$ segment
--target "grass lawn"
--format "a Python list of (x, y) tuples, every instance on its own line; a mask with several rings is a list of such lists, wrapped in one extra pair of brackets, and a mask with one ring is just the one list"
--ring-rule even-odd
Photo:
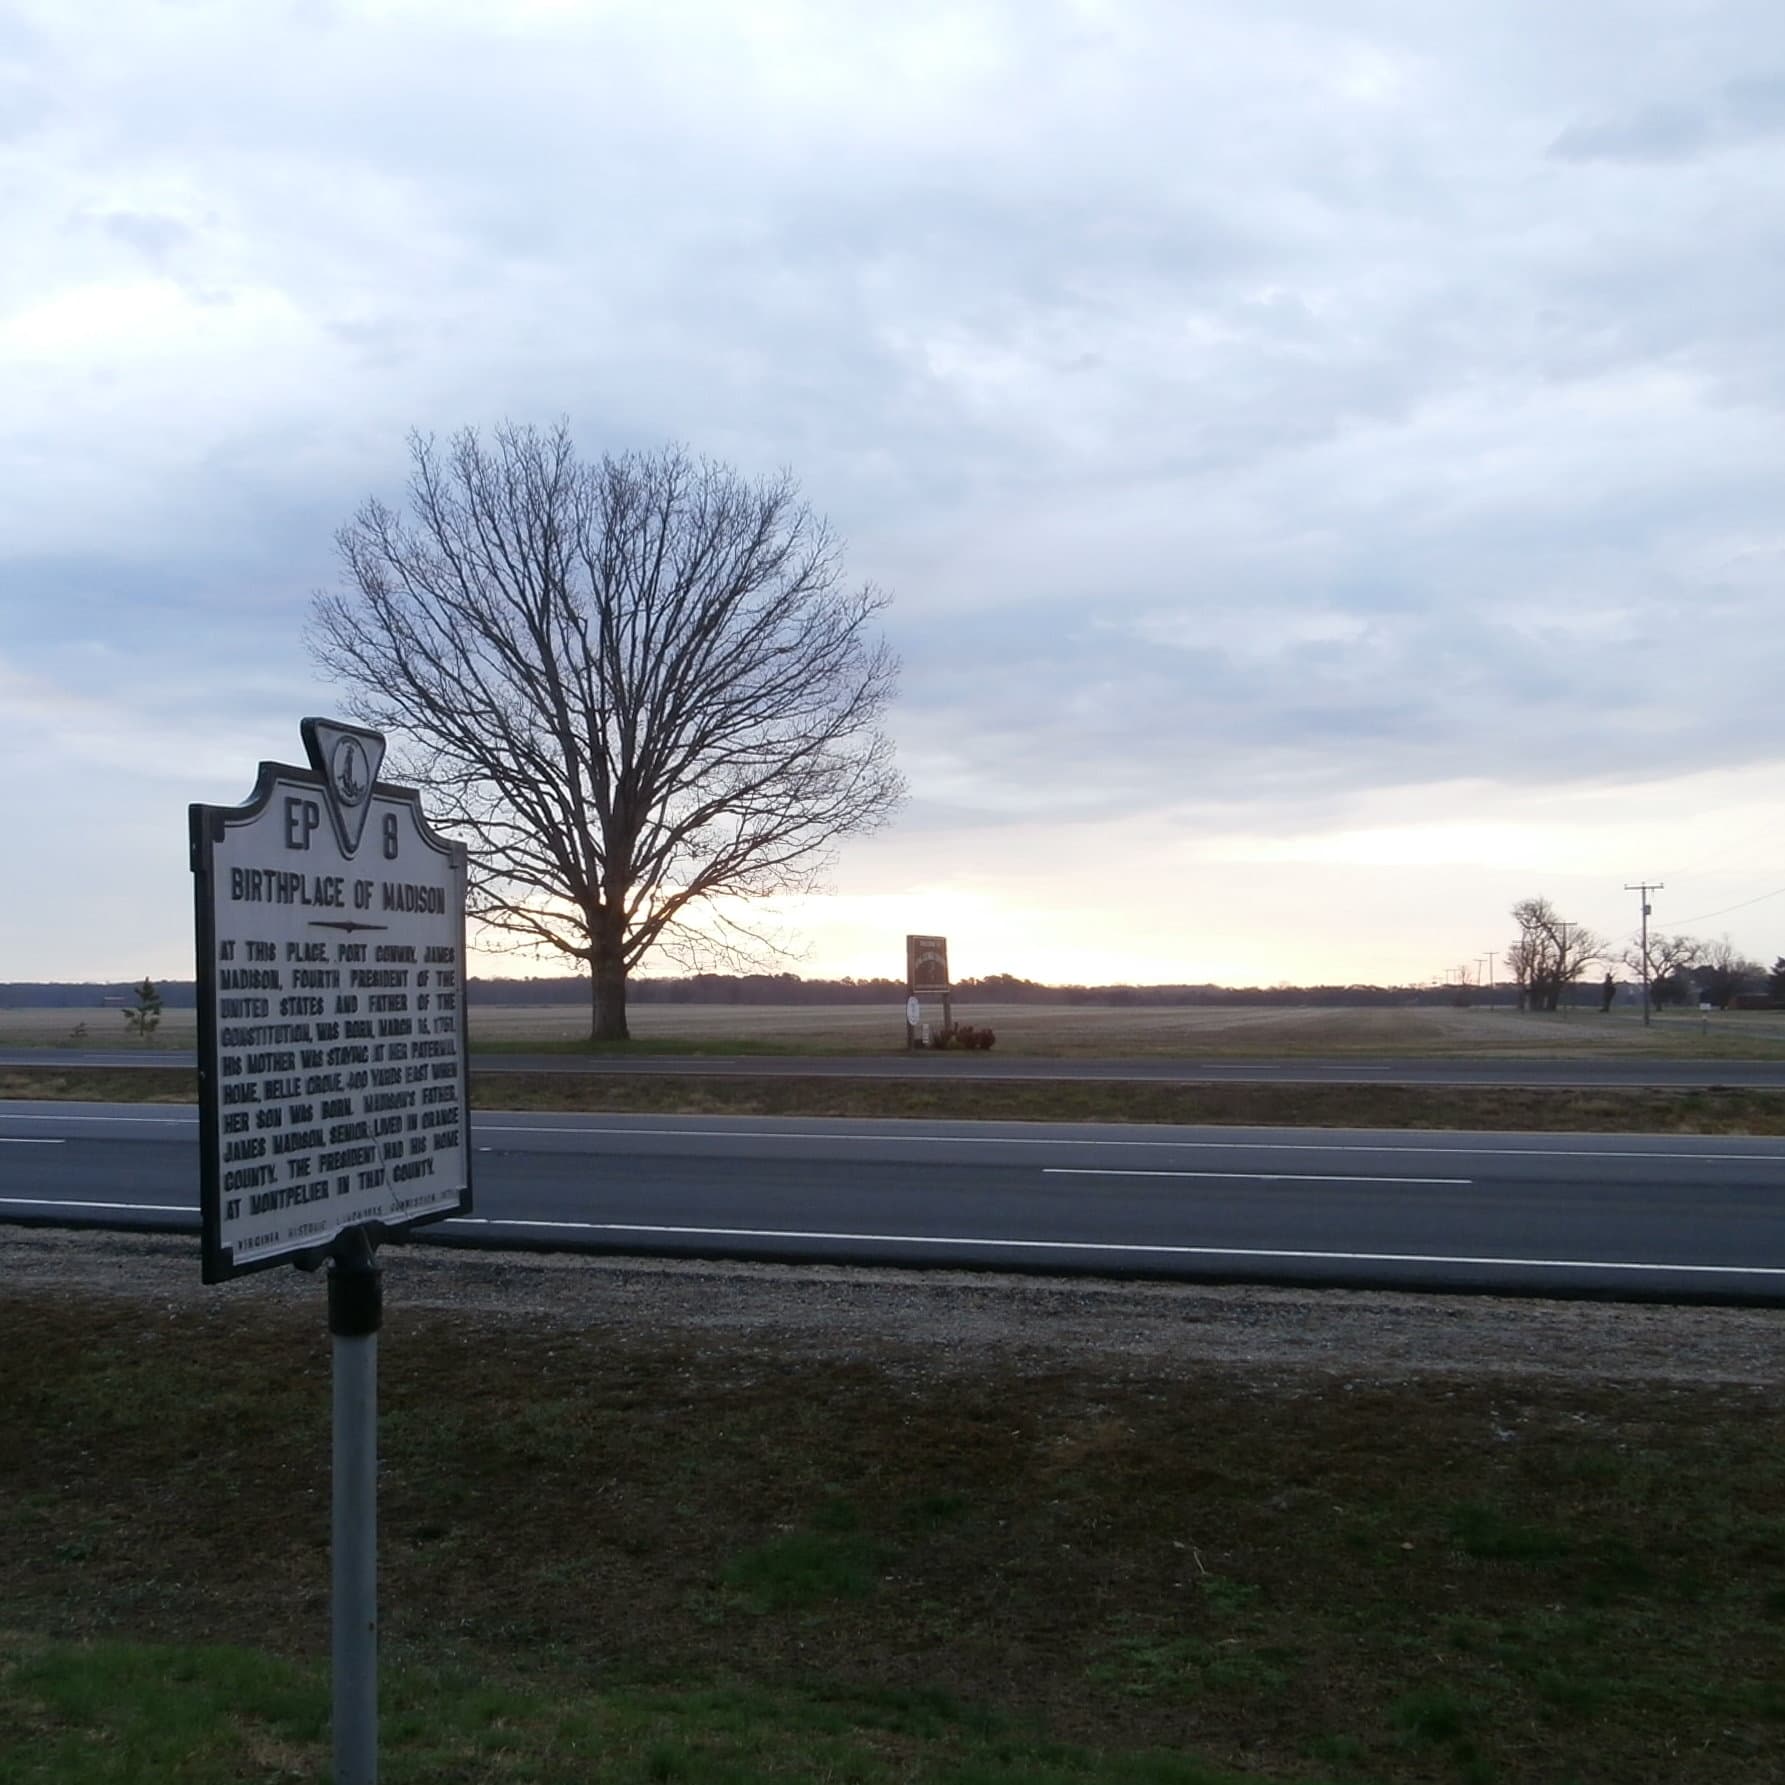
[[(1369, 1057), (1473, 1058), (1638, 1056), (1704, 1058), (1777, 1058), (1785, 1056), (1785, 1012), (1666, 1013), (1645, 1029), (1635, 1008), (1536, 1015), (1505, 1008), (1152, 1008), (978, 1004), (963, 999), (956, 1003), (957, 1020), (994, 1028), (1001, 1053), (1048, 1057), (1192, 1057), (1206, 1059)], [(823, 1054), (892, 1053), (904, 1048), (903, 1007), (634, 1004), (629, 1013), (633, 1052)], [(472, 1000), (468, 1016), (473, 1049), (528, 1052), (587, 1052), (588, 1011), (580, 1006), (494, 1006)], [(0, 1010), (0, 1046), (133, 1047), (119, 1011), (67, 1009)], [(191, 1010), (168, 1010), (147, 1052), (194, 1046), (196, 1017)]]
[[(1733, 1388), (1178, 1370), (1113, 1356), (1045, 1366), (994, 1353), (921, 1368), (863, 1347), (836, 1359), (778, 1349), (770, 1337), (655, 1327), (646, 1309), (570, 1327), (402, 1307), (399, 1260), (381, 1361), (385, 1776), (395, 1781), (1070, 1781), (1693, 1782), (1768, 1785), (1785, 1773), (1785, 1419), (1775, 1395)], [(326, 1777), (328, 1355), (320, 1283), (307, 1302), (225, 1291), (173, 1302), (0, 1291), (0, 1518), (0, 1778), (25, 1783)]]

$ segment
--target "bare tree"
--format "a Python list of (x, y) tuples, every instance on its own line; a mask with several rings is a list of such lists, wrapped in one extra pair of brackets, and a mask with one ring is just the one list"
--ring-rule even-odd
[(739, 902), (813, 889), (841, 840), (884, 824), (903, 796), (890, 741), (878, 727), (898, 666), (872, 625), (886, 599), (871, 586), (846, 589), (835, 543), (786, 475), (758, 481), (676, 449), (582, 461), (563, 425), (456, 434), (444, 452), (415, 434), (406, 514), (369, 499), (337, 536), (345, 586), (315, 600), (309, 642), (320, 665), (348, 687), (352, 712), (394, 736), (403, 771), (430, 792), (437, 813), (472, 845), (470, 914), (517, 945), (571, 958), (591, 971), (591, 1039), (625, 1039), (627, 975), (657, 946), (684, 962), (760, 951), (761, 936), (739, 916)]
[(1533, 934), (1522, 929), (1519, 935), (1506, 949), (1504, 955), (1507, 970), (1517, 989), (1517, 1009), (1522, 1012), (1530, 1008), (1540, 969), (1541, 949)]
[(1519, 991), (1519, 1009), (1557, 1010), (1564, 987), (1574, 982), (1589, 964), (1604, 957), (1606, 943), (1588, 927), (1561, 919), (1547, 899), (1539, 897), (1519, 901), (1510, 912), (1519, 926), (1519, 935), (1507, 950), (1507, 959)]
[[(1688, 977), (1704, 952), (1704, 944), (1696, 938), (1682, 934), (1666, 934), (1656, 931), (1648, 936), (1647, 978), (1651, 1002), (1658, 1011), (1669, 1002), (1684, 1002), (1688, 989)], [(1619, 955), (1620, 962), (1641, 978), (1644, 972), (1644, 962), (1640, 942), (1637, 938)]]
[(1762, 965), (1742, 955), (1725, 936), (1705, 946), (1693, 969), (1701, 996), (1719, 1010), (1726, 1009), (1734, 996), (1765, 980), (1767, 971)]

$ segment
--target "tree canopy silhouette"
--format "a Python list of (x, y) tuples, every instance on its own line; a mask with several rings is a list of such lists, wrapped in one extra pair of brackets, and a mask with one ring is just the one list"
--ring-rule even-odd
[(459, 432), (445, 448), (414, 434), (406, 511), (369, 499), (337, 536), (344, 584), (315, 599), (309, 640), (318, 664), (347, 687), (352, 713), (389, 734), (403, 772), (429, 792), (432, 813), (471, 844), (470, 915), (516, 943), (583, 963), (591, 973), (593, 1039), (625, 1039), (627, 976), (654, 947), (687, 964), (746, 955), (760, 938), (741, 915), (751, 900), (813, 889), (842, 839), (883, 825), (903, 796), (890, 741), (879, 726), (898, 668), (874, 624), (886, 598), (872, 586), (846, 587), (836, 543), (786, 474), (758, 480), (676, 449), (582, 460), (565, 425)]
[(1518, 937), (1506, 948), (1504, 957), (1518, 990), (1519, 1009), (1556, 1011), (1565, 988), (1579, 978), (1588, 964), (1604, 957), (1606, 945), (1598, 935), (1584, 925), (1561, 919), (1547, 898), (1531, 897), (1515, 903), (1511, 913), (1519, 927)]

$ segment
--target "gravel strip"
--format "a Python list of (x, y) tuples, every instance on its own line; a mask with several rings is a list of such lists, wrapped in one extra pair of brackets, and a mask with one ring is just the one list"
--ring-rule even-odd
[[(919, 1375), (1102, 1366), (1148, 1375), (1211, 1367), (1284, 1375), (1311, 1372), (1358, 1381), (1469, 1376), (1772, 1386), (1785, 1370), (1785, 1312), (1480, 1297), (1180, 1285), (930, 1271), (658, 1261), (397, 1247), (385, 1251), (388, 1319), (399, 1322), (406, 1310), (458, 1312), (480, 1323), (609, 1330), (629, 1342), (721, 1340), (834, 1361), (856, 1359)], [(196, 1245), (189, 1239), (13, 1228), (0, 1250), (3, 1292), (16, 1296), (83, 1294), (200, 1307), (219, 1318), (256, 1304), (311, 1305), (323, 1324), (322, 1285), (297, 1270), (272, 1270), (210, 1288), (200, 1283)]]

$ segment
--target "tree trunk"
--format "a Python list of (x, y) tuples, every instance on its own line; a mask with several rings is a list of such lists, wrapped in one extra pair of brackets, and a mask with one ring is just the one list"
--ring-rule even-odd
[(627, 1021), (627, 975), (622, 952), (617, 939), (602, 938), (598, 943), (592, 958), (592, 1018), (590, 1039), (595, 1042), (626, 1041), (630, 1039)]

